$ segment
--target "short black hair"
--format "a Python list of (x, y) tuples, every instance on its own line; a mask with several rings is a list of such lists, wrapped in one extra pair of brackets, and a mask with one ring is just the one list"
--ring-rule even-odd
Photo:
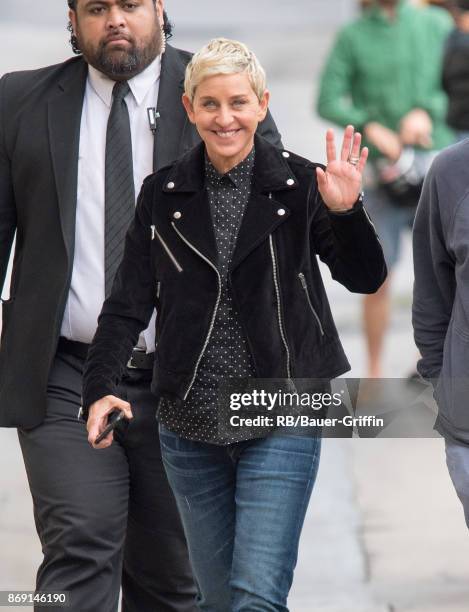
[[(164, 22), (163, 29), (167, 39), (169, 39), (172, 35), (173, 25), (170, 21), (165, 10), (163, 14)], [(75, 11), (76, 9), (77, 4), (77, 0), (67, 0), (68, 5), (70, 9)], [(153, 0), (154, 4), (157, 0)]]

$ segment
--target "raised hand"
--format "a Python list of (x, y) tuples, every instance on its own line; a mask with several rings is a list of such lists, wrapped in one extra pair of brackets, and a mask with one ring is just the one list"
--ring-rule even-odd
[(343, 140), (340, 159), (336, 159), (336, 150), (333, 130), (327, 130), (326, 138), (327, 167), (325, 171), (320, 168), (316, 168), (319, 191), (326, 206), (333, 211), (345, 211), (351, 209), (358, 198), (361, 190), (363, 172), (368, 156), (368, 147), (361, 148), (361, 133), (355, 133), (353, 125), (349, 125), (345, 130)]

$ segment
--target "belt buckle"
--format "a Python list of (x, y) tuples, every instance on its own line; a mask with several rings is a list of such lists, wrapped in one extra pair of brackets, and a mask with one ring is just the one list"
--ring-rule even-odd
[(140, 365), (133, 365), (135, 364), (134, 359), (134, 354), (137, 353), (145, 353), (144, 349), (134, 348), (132, 352), (132, 354), (128, 362), (127, 363), (127, 368), (132, 369), (140, 369)]
[(133, 356), (132, 356), (127, 363), (127, 368), (130, 369), (138, 369), (138, 367), (134, 365), (133, 364)]

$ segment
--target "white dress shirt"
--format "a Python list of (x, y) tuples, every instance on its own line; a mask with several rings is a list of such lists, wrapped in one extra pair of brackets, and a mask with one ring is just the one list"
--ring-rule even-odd
[[(90, 343), (96, 330), (98, 316), (101, 310), (105, 294), (104, 249), (105, 221), (105, 156), (107, 124), (112, 104), (112, 92), (115, 82), (90, 65), (88, 75), (81, 120), (78, 171), (75, 249), (71, 284), (61, 329), (61, 335), (71, 340)], [(132, 140), (135, 192), (137, 197), (144, 178), (153, 172), (154, 137), (149, 126), (147, 108), (157, 106), (161, 65), (160, 55), (142, 72), (128, 81), (131, 90), (125, 99), (129, 113)], [(154, 351), (154, 313), (148, 329), (140, 336), (139, 345), (149, 352)]]

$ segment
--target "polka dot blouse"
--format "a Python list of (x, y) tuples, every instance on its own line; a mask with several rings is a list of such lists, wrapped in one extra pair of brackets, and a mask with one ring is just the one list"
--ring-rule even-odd
[(221, 298), (211, 336), (198, 369), (196, 378), (186, 401), (179, 407), (164, 399), (160, 406), (159, 420), (165, 427), (187, 439), (223, 445), (228, 444), (252, 437), (247, 430), (237, 433), (219, 426), (218, 404), (224, 394), (219, 394), (219, 389), (228, 379), (247, 378), (255, 376), (255, 372), (247, 342), (228, 285), (227, 278), (228, 272), (245, 209), (250, 196), (255, 154), (253, 150), (247, 158), (225, 175), (220, 175), (207, 158), (205, 164), (206, 185), (218, 251), (218, 268), (222, 282)]

